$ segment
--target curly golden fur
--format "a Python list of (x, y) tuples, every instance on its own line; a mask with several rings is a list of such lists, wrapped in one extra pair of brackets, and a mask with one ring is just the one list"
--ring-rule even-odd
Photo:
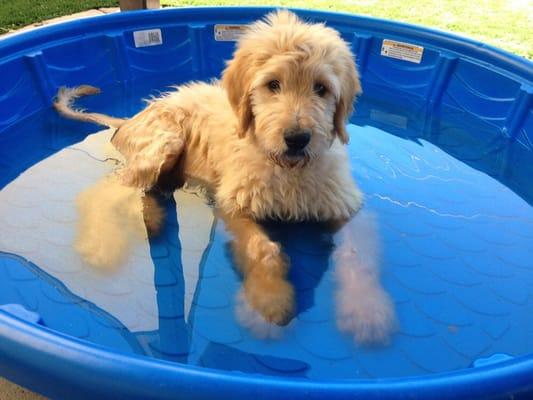
[[(228, 63), (221, 80), (211, 83), (190, 83), (151, 101), (145, 109), (127, 121), (93, 113), (89, 114), (71, 110), (72, 100), (81, 95), (94, 93), (97, 89), (87, 86), (60, 90), (55, 105), (58, 111), (69, 118), (80, 119), (118, 128), (111, 142), (125, 157), (126, 162), (118, 174), (124, 184), (148, 190), (156, 187), (171, 189), (185, 181), (198, 180), (209, 186), (214, 194), (218, 213), (234, 236), (234, 249), (237, 262), (244, 276), (244, 295), (251, 307), (269, 322), (286, 324), (294, 312), (294, 290), (286, 278), (289, 263), (278, 243), (272, 242), (258, 222), (270, 218), (286, 220), (347, 221), (361, 208), (362, 196), (351, 176), (345, 144), (349, 141), (345, 123), (352, 110), (352, 105), (361, 88), (353, 54), (338, 32), (321, 24), (307, 24), (290, 11), (282, 10), (270, 14), (263, 20), (253, 23), (239, 39), (234, 56)], [(366, 320), (359, 323), (369, 330), (388, 331), (392, 325), (389, 297), (380, 293), (377, 308), (387, 309), (378, 316), (365, 314)], [(309, 140), (303, 149), (293, 150), (288, 147), (287, 136), (294, 132), (305, 132)], [(373, 277), (371, 284), (381, 290)]]

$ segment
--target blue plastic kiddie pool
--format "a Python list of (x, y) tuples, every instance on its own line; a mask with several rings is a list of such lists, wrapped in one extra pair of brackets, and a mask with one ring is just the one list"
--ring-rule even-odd
[(533, 398), (533, 63), (475, 41), (419, 27), (351, 15), (297, 10), (302, 19), (324, 22), (341, 32), (356, 54), (364, 90), (349, 125), (351, 171), (365, 194), (365, 212), (374, 216), (379, 234), (383, 285), (395, 302), (399, 325), (388, 346), (362, 347), (337, 329), (334, 307), (335, 289), (331, 256), (333, 239), (314, 224), (274, 225), (267, 227), (293, 260), (290, 277), (297, 291), (297, 315), (290, 324), (263, 338), (241, 324), (236, 314), (240, 281), (227, 248), (228, 234), (200, 195), (186, 190), (165, 201), (167, 217), (161, 236), (137, 242), (123, 268), (105, 272), (91, 269), (73, 252), (77, 193), (114, 168), (113, 159), (104, 157), (102, 148), (110, 136), (96, 126), (60, 119), (50, 106), (58, 87), (89, 84), (103, 88), (104, 95), (83, 99), (82, 107), (119, 116), (131, 116), (143, 107), (142, 100), (173, 84), (218, 77), (233, 49), (236, 27), (261, 18), (269, 8), (190, 8), (115, 14), (47, 27), (0, 41), (0, 368), (1, 376), (53, 398), (125, 398), (324, 399), (349, 398), (372, 399)]

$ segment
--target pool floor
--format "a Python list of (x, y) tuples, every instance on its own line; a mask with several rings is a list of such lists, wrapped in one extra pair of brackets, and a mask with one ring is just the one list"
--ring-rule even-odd
[[(530, 353), (533, 349), (533, 187), (533, 154), (503, 140), (495, 126), (468, 118), (456, 110), (442, 110), (438, 117), (426, 118), (425, 106), (410, 100), (385, 103), (377, 91), (366, 89), (349, 126), (350, 140), (349, 150), (353, 175), (365, 195), (365, 206), (359, 218), (368, 218), (376, 251), (368, 255), (381, 267), (383, 285), (394, 301), (400, 325), (387, 346), (361, 347), (337, 328), (335, 305), (335, 266), (330, 256), (334, 248), (332, 236), (319, 224), (268, 224), (267, 228), (292, 259), (290, 278), (297, 292), (297, 314), (287, 327), (271, 327), (259, 333), (243, 325), (239, 292), (241, 282), (228, 249), (229, 236), (210, 205), (198, 190), (181, 190), (162, 202), (166, 216), (161, 234), (151, 239), (132, 233), (117, 266), (95, 270), (82, 259), (74, 247), (78, 226), (77, 197), (114, 170), (117, 162), (106, 145), (113, 132), (59, 119), (52, 111), (31, 116), (0, 139), (0, 308), (12, 303), (24, 306), (28, 319), (60, 332), (121, 351), (215, 369), (318, 379), (340, 379), (402, 377), (471, 368), (498, 353), (503, 359)], [(120, 88), (108, 88), (107, 100), (88, 99), (85, 105), (118, 115), (131, 115), (142, 106), (140, 101), (157, 83), (144, 83), (125, 98)], [(102, 218), (102, 228), (114, 229), (125, 222)]]

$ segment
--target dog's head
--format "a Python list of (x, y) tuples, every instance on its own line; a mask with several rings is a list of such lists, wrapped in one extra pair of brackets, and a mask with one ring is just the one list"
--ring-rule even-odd
[(256, 144), (276, 163), (284, 167), (304, 166), (310, 160), (328, 150), (336, 137), (343, 143), (349, 142), (344, 123), (351, 113), (354, 99), (362, 91), (352, 52), (336, 31), (321, 24), (309, 24), (302, 22), (294, 13), (284, 10), (269, 14), (266, 18), (251, 25), (239, 40), (233, 59), (229, 61), (222, 78), (230, 102), (239, 120), (239, 136), (252, 135)]

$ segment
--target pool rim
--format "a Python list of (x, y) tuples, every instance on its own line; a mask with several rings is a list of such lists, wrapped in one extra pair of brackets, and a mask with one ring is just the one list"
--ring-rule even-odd
[[(483, 367), (401, 378), (337, 380), (311, 380), (240, 373), (173, 363), (140, 355), (124, 353), (54, 331), (46, 327), (25, 322), (0, 310), (0, 353), (5, 359), (18, 362), (26, 371), (48, 370), (48, 374), (58, 379), (71, 368), (78, 370), (86, 369), (109, 384), (120, 385), (120, 392), (136, 397), (130, 390), (140, 390), (137, 380), (150, 370), (150, 384), (166, 387), (155, 394), (162, 396), (184, 395), (183, 386), (196, 387), (190, 394), (200, 396), (207, 390), (216, 390), (218, 395), (235, 395), (236, 390), (242, 396), (253, 393), (259, 398), (280, 395), (295, 397), (318, 398), (326, 394), (332, 398), (359, 395), (365, 398), (448, 398), (462, 396), (470, 398), (485, 397), (487, 393), (501, 396), (533, 391), (533, 354), (524, 355), (510, 360)], [(196, 17), (186, 23), (205, 22), (216, 12), (217, 19), (238, 20), (255, 19), (274, 9), (270, 7), (191, 7), (112, 14), (56, 24), (17, 34), (0, 40), (0, 62), (36, 51), (44, 44), (115, 30), (139, 27), (149, 27), (156, 24), (171, 24), (174, 17)], [(486, 44), (464, 37), (420, 26), (349, 14), (312, 10), (292, 9), (304, 17), (332, 19), (337, 23), (349, 25), (357, 22), (365, 29), (382, 31), (384, 25), (387, 29), (385, 33), (403, 37), (407, 33), (410, 39), (469, 59), (511, 75), (531, 90), (533, 79), (533, 62)], [(0, 365), (0, 372), (18, 383), (29, 385), (24, 376), (9, 369), (7, 365)], [(38, 380), (29, 386), (45, 393), (50, 389), (44, 381)], [(116, 379), (117, 375), (124, 378), (119, 384)]]
[[(81, 385), (79, 380), (75, 386), (82, 388), (89, 397), (111, 387), (116, 390), (111, 397), (146, 398), (149, 394), (164, 398), (179, 395), (187, 399), (204, 398), (210, 394), (219, 396), (230, 395), (237, 397), (253, 394), (258, 399), (269, 399), (283, 394), (287, 398), (319, 399), (327, 394), (331, 399), (361, 396), (366, 399), (393, 399), (406, 398), (415, 399), (466, 398), (471, 399), (486, 398), (488, 392), (494, 397), (533, 392), (533, 355), (527, 355), (480, 367), (424, 375), (394, 378), (340, 380), (329, 380), (283, 377), (227, 371), (176, 363), (146, 356), (113, 351), (105, 347), (27, 322), (0, 310), (0, 353), (3, 359), (16, 361), (23, 367), (17, 372), (10, 372), (7, 365), (0, 365), (0, 375), (46, 394), (50, 390), (49, 380), (36, 382), (26, 378), (36, 371), (46, 371), (50, 379), (65, 378), (64, 373), (78, 375), (82, 372), (91, 372), (91, 379)], [(70, 389), (56, 387), (50, 393), (57, 394)], [(95, 378), (102, 386), (96, 389), (91, 383)], [(143, 387), (138, 387), (139, 379), (143, 379)], [(161, 390), (154, 393), (156, 386)], [(30, 359), (24, 355), (34, 355)]]

